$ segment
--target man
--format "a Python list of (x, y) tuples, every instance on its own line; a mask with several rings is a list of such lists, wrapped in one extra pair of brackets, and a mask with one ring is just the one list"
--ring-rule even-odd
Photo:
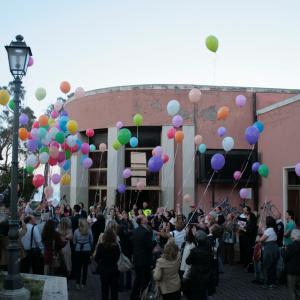
[(281, 247), (283, 246), (284, 227), (284, 224), (281, 218), (281, 213), (279, 212), (278, 211), (276, 215), (275, 213), (276, 227), (277, 239), (277, 243), (280, 248)]
[(87, 213), (84, 209), (84, 203), (82, 202), (80, 202), (79, 205), (81, 209), (80, 212), (80, 218), (87, 218)]
[(296, 225), (294, 219), (294, 212), (290, 210), (287, 210), (286, 213), (286, 224), (284, 230), (284, 237), (283, 242), (285, 246), (292, 244), (291, 234), (292, 230), (296, 228)]
[(189, 213), (188, 218), (188, 222), (191, 224), (197, 224), (198, 222), (198, 218), (204, 216), (204, 212), (195, 205), (189, 206), (192, 208), (192, 211)]
[(71, 219), (73, 234), (74, 232), (78, 227), (79, 220), (81, 217), (80, 213), (81, 207), (77, 204), (75, 204), (73, 208), (74, 212), (74, 214), (72, 218)]
[(148, 204), (147, 202), (143, 202), (143, 212), (146, 217), (150, 216), (151, 214), (152, 216), (152, 211), (149, 207), (148, 209)]
[(222, 207), (219, 206), (215, 208), (215, 209), (217, 220), (218, 225), (222, 226), (225, 222), (225, 218), (222, 211)]
[(136, 220), (138, 227), (133, 232), (132, 238), (133, 250), (133, 257), (135, 272), (135, 278), (133, 287), (131, 295), (131, 300), (136, 300), (141, 299), (141, 295), (142, 291), (146, 288), (151, 278), (152, 253), (153, 247), (152, 236), (152, 232), (149, 230), (147, 218), (143, 215), (139, 215)]

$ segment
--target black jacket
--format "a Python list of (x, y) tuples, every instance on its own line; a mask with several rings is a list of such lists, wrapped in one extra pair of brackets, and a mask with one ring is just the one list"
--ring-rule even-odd
[(111, 274), (118, 273), (118, 267), (117, 263), (119, 259), (120, 255), (119, 245), (114, 245), (110, 247), (106, 247), (101, 243), (100, 243), (97, 249), (95, 257), (95, 261), (97, 262), (99, 266), (100, 274)]
[(78, 215), (73, 216), (71, 219), (73, 234), (74, 232), (78, 227), (79, 225), (78, 222), (79, 224), (79, 219), (81, 218), (80, 214), (76, 214)]
[(121, 220), (119, 224), (119, 232), (118, 234), (120, 238), (120, 243), (123, 254), (130, 258), (131, 258), (132, 252), (132, 242), (131, 238), (133, 230), (133, 225), (131, 221), (130, 220), (126, 221), (125, 220)]
[(296, 241), (289, 245), (288, 245), (287, 249), (284, 254), (285, 264), (285, 270), (287, 274), (296, 275), (300, 276), (300, 242)]
[(94, 240), (94, 247), (95, 247), (98, 241), (100, 234), (104, 232), (105, 228), (105, 218), (103, 216), (99, 216), (98, 218), (97, 216), (97, 221), (93, 224), (91, 228)]

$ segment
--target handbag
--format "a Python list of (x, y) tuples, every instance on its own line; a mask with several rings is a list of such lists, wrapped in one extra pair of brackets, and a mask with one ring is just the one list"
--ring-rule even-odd
[(118, 244), (120, 252), (120, 256), (118, 262), (117, 261), (118, 269), (121, 272), (126, 272), (130, 270), (133, 266), (131, 262), (128, 257), (124, 255), (122, 251), (119, 242)]
[(141, 296), (141, 300), (161, 300), (162, 298), (159, 287), (158, 286), (156, 282), (152, 278), (149, 283), (147, 287), (143, 292)]

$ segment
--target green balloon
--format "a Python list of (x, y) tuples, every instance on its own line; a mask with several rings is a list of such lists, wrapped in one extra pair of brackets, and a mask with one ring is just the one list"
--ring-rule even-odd
[(120, 130), (118, 134), (118, 140), (120, 143), (120, 144), (124, 145), (128, 143), (129, 142), (132, 135), (129, 129), (125, 128), (124, 128)]
[(71, 155), (71, 151), (70, 150), (66, 150), (65, 153), (66, 160), (70, 159)]
[(39, 153), (41, 153), (45, 152), (49, 154), (49, 148), (47, 147), (41, 147), (39, 151)]
[(117, 152), (122, 146), (118, 140), (115, 140), (112, 145), (112, 146)]
[(269, 174), (269, 170), (268, 167), (264, 164), (260, 165), (260, 166), (258, 170), (258, 172), (261, 176), (266, 178), (266, 176), (267, 178)]
[(9, 109), (13, 111), (15, 107), (14, 101), (15, 100), (11, 99), (8, 104)]
[(206, 46), (209, 50), (213, 52), (217, 52), (218, 48), (218, 40), (215, 36), (211, 35), (206, 38)]
[(26, 168), (26, 172), (30, 174), (32, 174), (34, 171), (34, 167), (32, 166), (27, 166)]
[(136, 114), (133, 118), (133, 123), (137, 126), (141, 126), (143, 123), (143, 116), (140, 114)]
[(63, 144), (65, 140), (65, 138), (64, 133), (60, 132), (58, 132), (55, 137), (55, 139), (59, 144)]
[(35, 95), (36, 99), (40, 101), (44, 99), (46, 96), (46, 90), (43, 88), (38, 88), (35, 93)]

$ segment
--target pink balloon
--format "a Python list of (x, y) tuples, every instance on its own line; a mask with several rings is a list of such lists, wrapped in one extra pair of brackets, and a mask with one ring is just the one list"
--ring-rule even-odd
[(243, 95), (238, 95), (235, 100), (236, 104), (238, 107), (242, 107), (245, 106), (246, 102), (247, 102), (247, 98)]
[(45, 182), (44, 176), (40, 174), (38, 174), (34, 176), (32, 180), (32, 183), (36, 189), (42, 186)]
[(83, 143), (81, 146), (81, 150), (82, 154), (88, 155), (87, 154), (89, 153), (90, 149), (89, 144), (87, 143)]
[(295, 167), (295, 171), (298, 177), (299, 176), (300, 178), (300, 163), (297, 163)]
[(162, 159), (164, 164), (168, 162), (169, 161), (169, 157), (168, 154), (165, 153), (162, 155)]
[(124, 126), (122, 121), (118, 121), (116, 124), (116, 126), (119, 130), (120, 129)]
[(29, 59), (28, 63), (28, 67), (29, 67), (33, 66), (34, 62), (34, 60), (32, 56), (30, 56)]
[(125, 168), (123, 171), (123, 178), (125, 178), (126, 179), (130, 177), (132, 173), (131, 174), (131, 169), (129, 168)]
[(54, 110), (51, 112), (51, 118), (56, 119), (59, 115), (58, 111)]
[(192, 198), (191, 195), (187, 194), (186, 193), (183, 197), (183, 202), (186, 203), (191, 203), (192, 202)]
[(94, 130), (90, 128), (86, 130), (86, 133), (87, 137), (91, 138), (92, 137), (94, 136)]
[(50, 147), (60, 148), (59, 147), (59, 143), (55, 142), (57, 141), (53, 141), (50, 143)]
[(57, 159), (59, 155), (59, 149), (55, 147), (51, 146), (50, 145), (49, 152), (50, 158), (55, 159)]
[(175, 115), (172, 119), (172, 123), (175, 128), (178, 128), (182, 126), (183, 122), (183, 118), (179, 115)]
[(75, 94), (76, 99), (77, 98), (84, 97), (85, 96), (85, 92), (83, 88), (82, 87), (78, 87), (77, 89), (76, 87)]
[(51, 186), (47, 186), (46, 188), (45, 186), (44, 192), (46, 199), (50, 198), (53, 194), (53, 188)]
[(100, 153), (101, 151), (102, 153), (106, 151), (107, 147), (108, 146), (104, 143), (101, 143), (99, 146)]
[(235, 171), (233, 175), (233, 176), (236, 181), (240, 180), (241, 176), (242, 175), (240, 171)]
[(143, 181), (139, 181), (139, 183), (138, 181), (136, 186), (139, 191), (143, 190), (145, 187), (145, 183)]
[(171, 128), (167, 131), (167, 135), (169, 139), (173, 139), (174, 138), (176, 133), (176, 129), (175, 128)]
[(58, 184), (60, 182), (61, 176), (58, 174), (56, 173), (52, 175), (51, 179), (53, 184)]
[(84, 159), (83, 162), (83, 167), (87, 169), (88, 169), (92, 166), (93, 162), (91, 158), (88, 157)]
[(196, 145), (200, 145), (202, 143), (203, 139), (204, 138), (200, 135), (196, 135), (194, 139), (194, 141)]
[(66, 160), (66, 156), (64, 151), (60, 151), (57, 158), (59, 164), (60, 163), (61, 163), (65, 161)]
[(200, 100), (202, 95), (200, 90), (196, 88), (193, 88), (189, 93), (189, 99), (191, 103), (198, 103)]
[(242, 188), (239, 193), (241, 198), (244, 199), (246, 199), (248, 196), (248, 190), (246, 188)]
[(160, 146), (156, 146), (153, 150), (153, 152), (152, 153), (156, 156), (162, 156), (163, 152), (163, 148)]
[(56, 102), (54, 105), (54, 110), (58, 112), (61, 111), (63, 104), (59, 102)]

